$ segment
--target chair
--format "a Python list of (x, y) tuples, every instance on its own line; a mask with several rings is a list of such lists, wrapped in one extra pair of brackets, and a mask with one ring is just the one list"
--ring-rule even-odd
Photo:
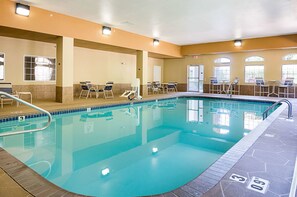
[(110, 81), (108, 82), (107, 82), (103, 89), (99, 89), (98, 92), (98, 93), (103, 92), (104, 98), (106, 99), (110, 98), (114, 98), (114, 95), (112, 90), (113, 86), (114, 83)]
[(160, 89), (161, 91), (161, 86), (160, 82), (154, 81), (152, 84), (152, 90), (153, 94), (158, 93), (159, 93)]
[(153, 89), (152, 84), (151, 82), (147, 82), (147, 88), (148, 94), (152, 94), (153, 93)]
[(174, 83), (168, 83), (167, 87), (167, 91), (170, 92), (175, 92), (176, 91), (176, 87)]
[(96, 94), (96, 99), (97, 97), (97, 92), (98, 92), (96, 88), (88, 81), (84, 81), (86, 82), (80, 82), (81, 90), (80, 94), (79, 99), (83, 97), (87, 98), (86, 99), (90, 96), (91, 98), (91, 94), (94, 93)]
[(170, 82), (168, 83), (173, 83), (175, 86), (175, 91), (178, 92), (177, 85), (179, 83), (175, 82)]
[(278, 87), (278, 97), (281, 97), (282, 94), (284, 98), (285, 97), (289, 98), (291, 94), (294, 99), (295, 97), (295, 93), (294, 78), (286, 78), (286, 80), (280, 83), (280, 85)]
[(217, 94), (221, 93), (221, 85), (222, 84), (218, 83), (218, 81), (216, 77), (210, 77), (209, 93), (219, 93)]
[[(18, 97), (16, 92), (16, 94), (13, 94), (12, 88), (12, 84), (10, 83), (0, 83), (0, 91), (5, 92), (14, 96)], [(13, 99), (5, 97), (4, 95), (0, 95), (1, 108), (3, 108), (3, 105), (6, 104), (11, 104), (12, 106), (13, 100)]]
[(261, 77), (257, 77), (255, 78), (254, 91), (254, 95), (255, 97), (258, 93), (259, 95), (257, 96), (261, 96), (263, 95), (264, 97), (266, 93), (266, 97), (269, 93), (269, 85), (265, 84), (264, 79)]

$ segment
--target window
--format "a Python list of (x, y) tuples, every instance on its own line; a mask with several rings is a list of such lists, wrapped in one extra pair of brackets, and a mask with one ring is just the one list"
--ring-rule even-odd
[(191, 65), (189, 66), (188, 67), (187, 71), (188, 79), (187, 83), (188, 85), (188, 91), (199, 91), (199, 66)]
[(214, 72), (215, 76), (219, 82), (226, 81), (230, 81), (230, 66), (231, 60), (228, 58), (219, 58), (214, 61), (215, 65)]
[(294, 80), (294, 83), (297, 83), (297, 64), (289, 64), (287, 65), (282, 65), (282, 80), (284, 80), (289, 77), (292, 78), (293, 76)]
[(284, 55), (283, 60), (297, 60), (297, 54), (289, 54), (285, 56)]
[(4, 54), (3, 53), (0, 53), (0, 80), (4, 80), (4, 61), (5, 63)]
[(215, 69), (215, 75), (217, 78), (217, 79), (219, 82), (224, 81), (230, 81), (230, 66), (216, 66)]
[(25, 80), (32, 81), (54, 81), (55, 79), (55, 70), (56, 72), (55, 58), (42, 57), (26, 56), (25, 57), (25, 77), (24, 75)]
[(258, 77), (262, 77), (264, 80), (264, 66), (262, 65), (253, 65), (251, 66), (245, 66), (245, 82), (248, 83), (255, 83), (255, 78)]
[(285, 56), (284, 55), (283, 59), (285, 62), (286, 63), (282, 65), (282, 80), (284, 80), (289, 77), (292, 78), (294, 78), (294, 83), (297, 83), (297, 54), (289, 54)]
[(214, 61), (216, 64), (230, 64), (231, 62), (232, 61), (228, 58), (219, 58)]
[(245, 62), (260, 62), (264, 61), (264, 58), (263, 58), (259, 56), (252, 56), (247, 58), (246, 57)]
[(245, 83), (255, 83), (255, 79), (256, 77), (260, 77), (264, 79), (264, 58), (257, 56), (252, 56), (245, 59), (246, 64), (245, 67)]

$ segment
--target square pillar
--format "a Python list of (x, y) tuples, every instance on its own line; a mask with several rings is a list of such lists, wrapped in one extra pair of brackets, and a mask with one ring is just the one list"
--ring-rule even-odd
[(136, 73), (136, 77), (140, 79), (140, 94), (145, 97), (146, 96), (148, 95), (147, 86), (148, 76), (147, 78), (148, 68), (148, 52), (146, 51), (137, 51), (137, 63), (136, 67), (137, 71)]
[(57, 70), (56, 75), (57, 73), (56, 80), (56, 101), (59, 102), (64, 103), (73, 101), (73, 66), (74, 68), (73, 62), (74, 40), (73, 38), (65, 37), (59, 37), (57, 41), (56, 58), (57, 56)]

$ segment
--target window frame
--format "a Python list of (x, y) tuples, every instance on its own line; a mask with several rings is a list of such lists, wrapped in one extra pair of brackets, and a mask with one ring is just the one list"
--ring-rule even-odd
[(263, 67), (263, 77), (261, 76), (258, 77), (262, 77), (264, 81), (265, 73), (265, 68), (264, 64), (250, 64), (248, 65), (244, 65), (244, 82), (248, 84), (254, 84), (255, 82), (256, 81), (251, 82), (247, 81), (246, 78), (246, 67), (250, 66), (253, 67), (259, 66)]
[[(246, 67), (249, 66), (263, 66), (263, 76), (258, 76), (263, 78), (265, 78), (265, 58), (261, 56), (255, 55), (251, 55), (253, 56), (249, 56), (244, 59), (244, 82), (247, 84), (254, 84), (255, 82), (256, 81), (251, 82), (246, 79)], [(247, 60), (254, 57), (256, 57), (262, 59), (259, 61), (249, 61)]]
[[(282, 57), (282, 60), (286, 62), (290, 61), (295, 62), (293, 61), (297, 61), (297, 53), (288, 53), (290, 54), (286, 54), (286, 55)], [(284, 59), (290, 55), (292, 55), (296, 57), (296, 59)]]
[[(42, 83), (46, 82), (51, 83), (55, 83), (57, 79), (56, 76), (57, 78), (57, 59), (58, 58), (49, 56), (35, 55), (24, 55), (23, 58), (23, 80), (24, 82), (37, 83), (44, 82)], [(31, 57), (38, 58), (36, 57), (42, 58), (55, 59), (55, 67), (54, 71), (55, 79), (53, 80), (41, 80), (39, 81), (35, 79), (36, 80), (26, 80), (26, 74), (25, 61), (26, 63), (25, 58), (27, 57)]]
[[(220, 58), (216, 58), (214, 61), (214, 64), (226, 64), (230, 65), (231, 63), (231, 59), (227, 57), (218, 57)], [(222, 59), (230, 60), (226, 62), (227, 61), (223, 62), (217, 60), (221, 60), (219, 59), (223, 60)]]
[[(284, 66), (295, 66), (296, 67), (296, 71), (297, 69), (297, 60), (295, 64), (294, 63), (290, 64), (282, 64), (281, 69), (281, 80), (283, 81), (287, 78), (291, 77), (295, 78), (294, 79), (293, 83), (296, 84), (297, 83), (297, 70), (296, 73), (293, 72), (293, 76), (288, 76), (287, 75), (284, 79), (284, 72), (283, 74)], [(295, 76), (296, 74), (296, 77), (294, 77)]]
[(4, 57), (3, 66), (3, 79), (0, 79), (0, 81), (3, 81), (1, 82), (5, 81), (5, 59), (6, 61), (5, 57), (5, 53), (4, 52), (0, 52), (1, 55), (2, 53)]
[[(259, 62), (257, 63), (261, 62), (265, 62), (265, 58), (261, 56), (255, 55), (251, 55), (253, 56), (249, 56), (245, 58), (245, 63), (250, 63)], [(248, 59), (252, 58), (255, 57), (262, 59), (258, 61), (252, 60), (253, 61), (248, 61)]]
[[(297, 57), (297, 53), (289, 53), (285, 55), (282, 58), (281, 73), (281, 80), (285, 80), (287, 77), (288, 79), (288, 75), (286, 78), (282, 77), (284, 76), (283, 74), (284, 66), (295, 66), (295, 64), (297, 68), (297, 59), (289, 60), (286, 59), (286, 57), (288, 57), (290, 55), (295, 55), (295, 57)], [(295, 78), (294, 76), (294, 72), (293, 73), (293, 76), (289, 76), (290, 77), (294, 77), (294, 78), (294, 79), (293, 83), (296, 84), (297, 82), (297, 73), (296, 71), (296, 76)], [(294, 71), (294, 68), (293, 70)]]
[[(231, 78), (231, 66), (229, 65), (215, 65), (214, 68), (214, 75), (217, 79), (218, 82), (224, 82), (222, 81), (229, 82), (230, 82)], [(229, 79), (225, 80), (223, 80), (219, 79), (216, 75), (216, 68), (222, 68), (223, 67), (229, 67)]]
[[(217, 78), (218, 82), (224, 82), (222, 81), (229, 82), (230, 82), (231, 78), (231, 59), (228, 57), (218, 57), (220, 58), (216, 58), (213, 62), (214, 62), (213, 72), (213, 76), (215, 76)], [(229, 67), (229, 76), (228, 78), (230, 79), (224, 80), (219, 79), (216, 75), (216, 68), (220, 68), (221, 67)], [(230, 61), (228, 62), (221, 62), (217, 61), (220, 59), (227, 59)]]

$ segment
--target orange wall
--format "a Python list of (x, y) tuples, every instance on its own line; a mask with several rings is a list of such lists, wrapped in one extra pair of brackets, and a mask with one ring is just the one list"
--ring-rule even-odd
[(244, 39), (241, 47), (234, 47), (234, 45), (233, 41), (220, 42), (201, 44), (190, 45), (184, 46), (181, 47), (181, 52), (183, 56), (188, 55), (211, 54), (220, 53), (239, 52), (257, 50), (277, 49), (296, 48), (297, 48), (297, 34), (293, 34), (295, 35), (289, 35), (270, 37), (250, 39)]
[(20, 29), (49, 34), (68, 37), (106, 44), (128, 48), (132, 49), (141, 50), (176, 57), (181, 57), (179, 46), (169, 43), (161, 41), (159, 46), (153, 46), (153, 39), (151, 38), (131, 33), (118, 29), (112, 27), (112, 34), (109, 36), (103, 36), (101, 32), (102, 28), (102, 25), (65, 15), (52, 12), (31, 6), (30, 9), (30, 16), (26, 17), (15, 14), (15, 2), (7, 0), (0, 0), (1, 9), (0, 16), (0, 26), (10, 27)]

